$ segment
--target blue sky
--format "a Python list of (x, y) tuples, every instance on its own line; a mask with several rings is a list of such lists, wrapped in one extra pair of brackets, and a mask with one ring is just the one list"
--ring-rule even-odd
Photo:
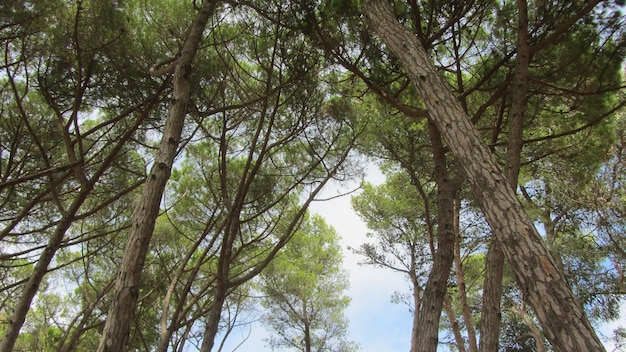
[[(348, 246), (357, 247), (366, 241), (367, 228), (352, 209), (350, 203), (350, 195), (323, 202), (314, 202), (311, 207), (311, 211), (324, 217), (327, 223), (333, 226), (342, 239), (342, 246), (344, 250), (344, 268), (349, 272), (351, 286), (347, 294), (353, 300), (345, 313), (350, 322), (348, 339), (359, 344), (361, 352), (408, 352), (410, 347), (410, 335), (412, 320), (411, 314), (405, 305), (391, 303), (391, 297), (394, 291), (407, 292), (408, 288), (405, 277), (390, 271), (357, 264), (362, 259), (347, 250)], [(262, 352), (271, 351), (264, 341), (269, 333), (260, 326), (256, 324), (232, 332), (223, 352), (230, 352), (250, 333), (246, 341), (237, 348), (236, 352)], [(343, 189), (331, 184), (319, 198), (332, 198), (357, 186), (356, 183)], [(383, 183), (385, 177), (374, 167), (370, 167), (367, 180), (375, 184)], [(626, 321), (617, 321), (609, 324), (601, 329), (600, 333), (609, 334), (619, 325), (626, 326)], [(614, 348), (607, 344), (607, 352), (613, 352)], [(626, 315), (626, 307), (622, 307), (622, 312)], [(443, 347), (439, 351), (446, 351)]]

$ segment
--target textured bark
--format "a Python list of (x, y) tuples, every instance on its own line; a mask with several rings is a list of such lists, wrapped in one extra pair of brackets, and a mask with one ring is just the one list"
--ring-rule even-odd
[(433, 156), (435, 167), (434, 174), (438, 189), (437, 198), (438, 211), (437, 216), (437, 249), (434, 255), (432, 268), (425, 287), (419, 312), (419, 317), (417, 335), (412, 337), (412, 352), (429, 352), (437, 350), (438, 342), (439, 325), (450, 272), (454, 258), (454, 250), (455, 234), (454, 230), (455, 216), (455, 195), (460, 183), (459, 180), (452, 180), (447, 170), (445, 151), (440, 134), (435, 124), (429, 121), (428, 125), (430, 138), (432, 144)]
[(548, 250), (503, 173), (498, 167), (495, 158), (484, 143), (446, 81), (440, 75), (415, 35), (401, 26), (386, 0), (363, 0), (363, 6), (373, 29), (403, 64), (430, 114), (462, 169), (495, 235), (501, 244), (506, 259), (510, 262), (520, 289), (535, 311), (538, 319), (547, 337), (557, 352), (592, 351), (605, 351), (603, 346), (592, 327), (584, 311), (574, 296), (556, 262)]
[[(237, 201), (236, 208), (230, 207), (231, 211), (220, 247), (220, 252), (218, 260), (214, 294), (211, 308), (209, 312), (200, 352), (209, 352), (213, 349), (215, 338), (219, 330), (219, 325), (221, 318), (221, 313), (227, 298), (228, 290), (235, 286), (229, 281), (234, 239), (241, 232), (239, 218), (241, 211), (241, 202)], [(238, 197), (238, 199), (243, 199), (243, 197)]]
[(133, 223), (127, 240), (123, 258), (117, 273), (113, 297), (98, 349), (99, 352), (109, 351), (114, 352), (125, 351), (138, 298), (140, 281), (144, 263), (148, 250), (166, 183), (169, 179), (173, 162), (176, 155), (190, 98), (190, 77), (192, 69), (192, 63), (195, 57), (207, 23), (216, 6), (216, 1), (205, 1), (191, 25), (190, 29), (174, 68), (173, 94), (164, 128), (163, 134), (154, 163), (148, 176), (141, 198), (137, 204), (133, 217)]
[[(514, 191), (517, 187), (520, 166), (520, 160), (523, 143), (523, 123), (527, 104), (528, 82), (528, 69), (531, 55), (528, 40), (528, 14), (526, 0), (518, 0), (518, 29), (516, 65), (512, 88), (513, 92), (509, 120), (509, 130), (507, 144), (505, 175)], [(481, 329), (480, 352), (497, 352), (499, 348), (499, 342), (501, 319), (501, 304), (503, 268), (505, 263), (504, 254), (496, 238), (490, 244), (486, 258), (481, 320)]]
[(481, 312), (480, 329), (480, 352), (497, 352), (499, 347), (499, 336), (501, 321), (501, 303), (502, 287), (503, 267), (505, 263), (504, 254), (500, 248), (496, 238), (492, 238), (488, 248), (485, 266), (485, 276), (483, 286), (482, 308)]

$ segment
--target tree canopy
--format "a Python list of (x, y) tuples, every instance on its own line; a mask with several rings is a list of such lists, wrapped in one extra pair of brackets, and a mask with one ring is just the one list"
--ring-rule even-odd
[(16, 0), (0, 4), (0, 211), (0, 351), (145, 351), (221, 350), (235, 328), (261, 318), (276, 335), (268, 339), (269, 347), (309, 351), (355, 351), (360, 343), (347, 338), (348, 276), (341, 266), (344, 251), (333, 228), (308, 208), (329, 185), (360, 181), (366, 159), (378, 164), (387, 180), (378, 186), (364, 181), (351, 203), (370, 231), (367, 241), (351, 249), (367, 264), (403, 274), (411, 291), (398, 291), (394, 299), (408, 304), (412, 318), (410, 351), (435, 351), (442, 343), (457, 351), (603, 351), (596, 327), (619, 317), (625, 303), (626, 233), (624, 229), (624, 130), (626, 29), (623, 1), (431, 1), (343, 0), (195, 1)]

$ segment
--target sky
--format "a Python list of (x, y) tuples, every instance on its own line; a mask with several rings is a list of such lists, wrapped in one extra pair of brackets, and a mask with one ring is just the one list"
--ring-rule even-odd
[[(412, 317), (407, 306), (390, 302), (394, 291), (408, 292), (408, 283), (402, 275), (378, 268), (358, 265), (362, 259), (350, 251), (347, 247), (358, 247), (366, 241), (367, 227), (351, 207), (351, 195), (335, 197), (343, 193), (349, 192), (358, 186), (358, 182), (345, 186), (330, 184), (319, 198), (334, 198), (323, 202), (314, 202), (310, 207), (310, 212), (320, 214), (329, 225), (333, 226), (341, 238), (341, 244), (344, 251), (343, 268), (348, 271), (350, 278), (350, 288), (345, 294), (353, 299), (345, 314), (349, 321), (349, 340), (359, 344), (361, 352), (408, 352), (410, 348), (410, 336)], [(267, 352), (271, 351), (264, 340), (270, 334), (258, 324), (233, 330), (222, 352)], [(626, 304), (622, 309), (622, 321), (612, 322), (601, 328), (599, 332), (608, 336), (618, 325), (626, 326)], [(376, 184), (384, 183), (384, 177), (376, 167), (371, 164), (366, 177), (367, 181)], [(617, 352), (611, 344), (606, 344), (607, 352)], [(442, 346), (439, 351), (447, 351)]]

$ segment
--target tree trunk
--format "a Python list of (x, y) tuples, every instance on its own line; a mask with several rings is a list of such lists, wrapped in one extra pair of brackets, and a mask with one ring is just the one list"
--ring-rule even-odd
[(457, 280), (459, 300), (461, 307), (467, 333), (468, 347), (469, 352), (478, 352), (476, 330), (472, 319), (472, 315), (467, 298), (467, 292), (460, 249), (462, 240), (460, 228), (460, 203), (458, 199), (455, 199), (455, 204), (454, 215), (455, 219), (454, 228), (455, 235), (454, 252), (454, 263), (456, 276)]
[(195, 57), (207, 23), (216, 6), (216, 2), (206, 0), (203, 4), (191, 25), (190, 29), (174, 68), (173, 95), (158, 152), (146, 182), (141, 198), (136, 206), (132, 225), (120, 267), (117, 273), (114, 294), (98, 349), (99, 352), (109, 351), (114, 352), (125, 351), (138, 298), (141, 275), (151, 239), (165, 186), (170, 176), (172, 166), (179, 144), (190, 97), (190, 77), (192, 69), (192, 63)]
[(557, 265), (504, 175), (498, 168), (495, 158), (484, 143), (446, 81), (439, 74), (417, 37), (398, 23), (387, 1), (381, 0), (363, 0), (363, 6), (373, 29), (403, 64), (429, 112), (431, 118), (436, 124), (466, 176), (475, 195), (495, 235), (498, 239), (506, 258), (511, 264), (519, 287), (534, 309), (544, 332), (557, 352), (605, 351), (583, 309), (577, 301)]
[(217, 334), (219, 330), (219, 324), (221, 319), (221, 315), (227, 295), (227, 283), (223, 280), (218, 278), (216, 284), (215, 293), (213, 296), (213, 300), (211, 308), (209, 312), (200, 352), (210, 352), (213, 348)]
[(36, 294), (43, 279), (48, 270), (48, 267), (60, 246), (67, 230), (71, 226), (74, 216), (86, 198), (89, 192), (82, 192), (67, 211), (68, 215), (65, 215), (58, 224), (54, 232), (44, 250), (40, 256), (28, 280), (24, 285), (24, 289), (7, 327), (2, 341), (0, 345), (0, 351), (5, 352), (11, 352), (18, 337), (33, 299)]
[(431, 352), (437, 350), (438, 342), (439, 325), (450, 272), (454, 258), (454, 244), (455, 240), (454, 225), (454, 213), (455, 195), (460, 183), (459, 181), (451, 180), (447, 168), (444, 147), (438, 129), (430, 120), (428, 124), (430, 138), (432, 145), (435, 168), (435, 179), (438, 188), (437, 199), (438, 210), (437, 217), (437, 249), (434, 255), (432, 268), (427, 281), (419, 311), (414, 312), (419, 316), (417, 335), (412, 337), (412, 352)]
[(214, 345), (215, 338), (219, 330), (219, 325), (221, 318), (221, 314), (229, 289), (234, 287), (230, 281), (230, 267), (232, 259), (232, 252), (234, 240), (241, 230), (239, 219), (241, 208), (238, 201), (237, 209), (230, 207), (230, 212), (228, 222), (222, 240), (217, 266), (215, 294), (213, 296), (212, 306), (209, 313), (203, 337), (203, 341), (199, 352), (211, 352)]
[[(513, 84), (513, 92), (509, 120), (509, 131), (507, 145), (505, 174), (513, 190), (517, 189), (520, 166), (521, 151), (523, 144), (523, 123), (527, 104), (528, 82), (528, 69), (531, 55), (528, 40), (528, 14), (526, 0), (518, 0), (518, 29), (516, 66)], [(501, 319), (501, 301), (503, 268), (505, 264), (504, 255), (496, 238), (490, 244), (486, 258), (485, 276), (482, 306), (480, 352), (497, 352), (499, 348), (499, 342)]]
[[(80, 168), (75, 169), (75, 175), (78, 180), (85, 180), (80, 191), (76, 196), (69, 208), (63, 210), (63, 215), (38, 260), (27, 282), (11, 317), (0, 345), (0, 352), (11, 352), (18, 337), (33, 299), (37, 293), (50, 264), (62, 244), (66, 233), (73, 223), (76, 215), (93, 190), (96, 184), (108, 169), (113, 161), (147, 116), (143, 113), (136, 121), (121, 137), (99, 167), (88, 181), (84, 170)], [(157, 103), (161, 90), (159, 90), (149, 102), (148, 111)]]
[(451, 325), (451, 329), (454, 337), (457, 349), (460, 352), (466, 352), (465, 343), (464, 339), (461, 333), (460, 327), (454, 311), (453, 311), (449, 296), (447, 293), (444, 299), (444, 311)]
[[(419, 313), (421, 306), (421, 288), (418, 281), (416, 276), (416, 272), (412, 264), (412, 269), (409, 274), (412, 285), (412, 290), (413, 306), (414, 308), (412, 324), (411, 337), (411, 344), (410, 351), (417, 351), (419, 333), (420, 329), (419, 317)], [(415, 261), (412, 256), (413, 264)]]
[(505, 264), (503, 253), (496, 238), (492, 238), (488, 248), (486, 257), (485, 268), (480, 326), (480, 352), (498, 352), (501, 320), (501, 303), (502, 287), (503, 267)]

